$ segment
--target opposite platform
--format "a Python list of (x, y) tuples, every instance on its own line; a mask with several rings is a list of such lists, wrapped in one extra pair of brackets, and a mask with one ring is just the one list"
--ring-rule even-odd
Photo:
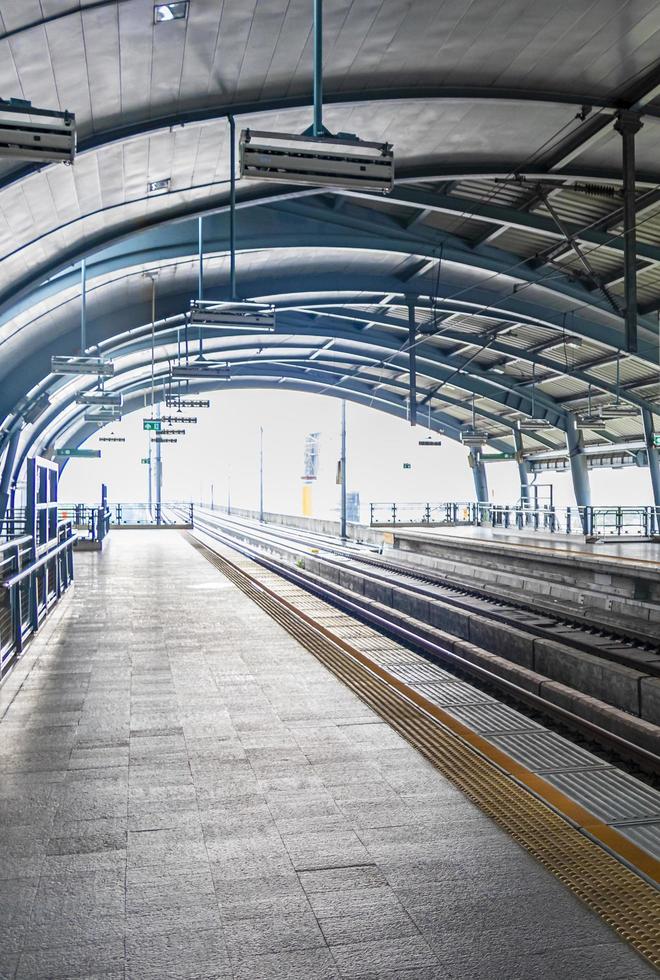
[(129, 531), (112, 537), (105, 553), (78, 556), (76, 590), (61, 609), (57, 626), (38, 637), (0, 698), (6, 711), (0, 725), (0, 977), (257, 978), (303, 980), (335, 977), (392, 980), (574, 977), (636, 980), (657, 974), (271, 619), (231, 584), (176, 532)]

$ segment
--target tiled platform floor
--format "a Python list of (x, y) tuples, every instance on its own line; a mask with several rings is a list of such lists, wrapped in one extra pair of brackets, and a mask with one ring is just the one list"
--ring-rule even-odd
[(0, 827), (0, 977), (209, 978), (245, 980), (317, 980), (340, 977), (391, 980), (547, 980), (640, 980), (656, 973), (283, 631), (228, 582), (175, 531), (113, 531), (106, 553), (78, 555), (76, 591), (61, 610), (57, 627), (41, 635), (0, 695)]

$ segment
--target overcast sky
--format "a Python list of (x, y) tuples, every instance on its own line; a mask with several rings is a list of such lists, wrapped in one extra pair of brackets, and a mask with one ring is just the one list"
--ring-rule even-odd
[[(210, 500), (212, 486), (215, 503), (226, 503), (229, 482), (234, 507), (257, 508), (259, 426), (264, 428), (265, 509), (298, 515), (301, 511), (304, 440), (309, 432), (320, 431), (320, 473), (313, 490), (314, 516), (329, 517), (337, 515), (339, 489), (335, 483), (340, 431), (340, 401), (333, 397), (285, 391), (238, 390), (211, 395), (211, 408), (189, 411), (199, 419), (175, 445), (162, 445), (164, 483), (163, 500)], [(428, 433), (423, 424), (414, 428), (377, 410), (347, 403), (348, 489), (360, 491), (364, 519), (368, 518), (368, 504), (373, 501), (387, 502), (475, 500), (474, 486), (465, 448), (445, 437), (441, 447), (421, 448), (417, 442)], [(148, 467), (139, 461), (149, 453), (149, 434), (142, 431), (142, 419), (151, 413), (141, 412), (130, 415), (113, 427), (107, 426), (84, 445), (102, 450), (101, 460), (72, 460), (65, 468), (60, 487), (60, 501), (98, 501), (101, 481), (108, 483), (110, 502), (146, 500)], [(652, 498), (648, 469), (591, 471), (593, 504), (651, 504)], [(489, 464), (488, 475), (491, 499), (498, 503), (514, 503), (519, 499), (518, 470), (514, 462)], [(542, 474), (538, 483), (553, 482), (557, 507), (575, 503), (569, 474)], [(99, 443), (98, 437), (111, 434), (126, 436), (126, 443)]]

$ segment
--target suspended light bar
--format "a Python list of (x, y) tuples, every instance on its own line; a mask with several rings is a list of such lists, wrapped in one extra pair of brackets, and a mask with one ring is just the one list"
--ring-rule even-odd
[(55, 374), (90, 375), (96, 375), (100, 377), (111, 377), (114, 373), (114, 363), (99, 357), (83, 356), (53, 355), (51, 359), (51, 372)]
[(199, 379), (217, 379), (228, 380), (230, 377), (229, 367), (212, 361), (197, 361), (186, 365), (180, 365), (172, 368), (171, 377), (174, 380)]
[(486, 430), (470, 429), (461, 431), (460, 438), (463, 445), (473, 448), (479, 448), (483, 446), (488, 442), (489, 434)]
[(180, 399), (170, 396), (166, 396), (166, 407), (171, 408), (175, 408), (180, 410), (184, 408), (210, 408), (210, 401), (203, 399)]
[(92, 406), (111, 407), (121, 407), (123, 404), (123, 394), (119, 392), (92, 391), (94, 392), (84, 392), (78, 395), (76, 399), (76, 404), (83, 404)]
[(114, 413), (110, 410), (99, 409), (95, 412), (89, 412), (84, 415), (84, 421), (90, 423), (103, 424), (120, 421), (122, 416)]
[(601, 418), (607, 420), (612, 420), (629, 418), (633, 418), (637, 417), (639, 413), (639, 409), (632, 405), (628, 404), (623, 404), (618, 402), (608, 405), (599, 406), (598, 413)]
[(275, 328), (275, 311), (271, 306), (260, 309), (253, 304), (222, 304), (199, 300), (192, 300), (190, 306), (189, 320), (191, 325), (225, 327), (243, 331), (272, 332)]
[(361, 189), (383, 193), (390, 193), (394, 184), (394, 160), (392, 146), (387, 143), (363, 141), (354, 136), (313, 136), (254, 131), (247, 129), (240, 134), (240, 177), (291, 183)]
[(518, 420), (517, 427), (520, 432), (533, 432), (542, 429), (548, 429), (553, 427), (551, 422), (546, 419), (536, 418), (527, 418)]
[(577, 429), (604, 429), (604, 419), (599, 414), (595, 414), (578, 415), (575, 419), (575, 424)]
[[(0, 118), (0, 157), (46, 162), (58, 162), (73, 163), (76, 151), (76, 138), (75, 117), (73, 113), (34, 108), (29, 101), (17, 99), (0, 100), (0, 116), (7, 114), (10, 118)], [(42, 122), (34, 122), (28, 117), (38, 117)]]

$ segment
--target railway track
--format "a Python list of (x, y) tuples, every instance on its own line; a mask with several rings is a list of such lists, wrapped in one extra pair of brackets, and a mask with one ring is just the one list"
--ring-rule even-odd
[(334, 539), (297, 529), (261, 525), (243, 519), (220, 517), (212, 512), (199, 509), (196, 518), (196, 525), (208, 528), (221, 525), (228, 533), (242, 534), (269, 547), (278, 542), (300, 549), (301, 558), (317, 550), (322, 553), (322, 560), (344, 568), (346, 560), (369, 569), (373, 580), (405, 584), (405, 588), (427, 598), (437, 600), (467, 613), (485, 615), (494, 621), (545, 639), (560, 640), (563, 645), (595, 655), (609, 661), (637, 669), (643, 662), (645, 672), (652, 676), (660, 676), (660, 650), (650, 638), (633, 638), (624, 630), (617, 632), (596, 623), (559, 613), (541, 614), (528, 603), (504, 601), (489, 595), (485, 589), (472, 589), (449, 583), (442, 575), (423, 570), (412, 569), (410, 565), (374, 555), (374, 549), (362, 546), (343, 546)]
[[(196, 533), (202, 533), (207, 543), (225, 545), (285, 577), (364, 622), (413, 649), (427, 658), (477, 683), (486, 691), (492, 693), (527, 712), (531, 718), (539, 717), (556, 726), (557, 730), (571, 733), (571, 737), (584, 740), (635, 770), (652, 775), (657, 779), (660, 775), (660, 761), (657, 754), (658, 736), (654, 726), (646, 725), (655, 734), (649, 742), (641, 738), (634, 726), (636, 719), (631, 719), (630, 728), (616, 730), (616, 725), (612, 721), (612, 708), (603, 720), (582, 716), (577, 712), (551, 699), (544, 687), (530, 688), (524, 671), (522, 681), (516, 673), (495, 672), (493, 658), (487, 655), (485, 664), (466, 657), (461, 645), (441, 642), (420, 624), (371, 602), (364, 602), (364, 596), (354, 595), (332, 583), (307, 574), (303, 568), (296, 568), (296, 561), (304, 565), (304, 559), (316, 551), (308, 539), (304, 545), (294, 544), (287, 537), (287, 561), (268, 553), (269, 549), (276, 551), (283, 546), (283, 537), (289, 532), (271, 533), (271, 527), (253, 526), (248, 522), (228, 522), (223, 518), (201, 512), (196, 515)], [(336, 549), (351, 552), (352, 547)], [(321, 544), (316, 535), (314, 544)]]

